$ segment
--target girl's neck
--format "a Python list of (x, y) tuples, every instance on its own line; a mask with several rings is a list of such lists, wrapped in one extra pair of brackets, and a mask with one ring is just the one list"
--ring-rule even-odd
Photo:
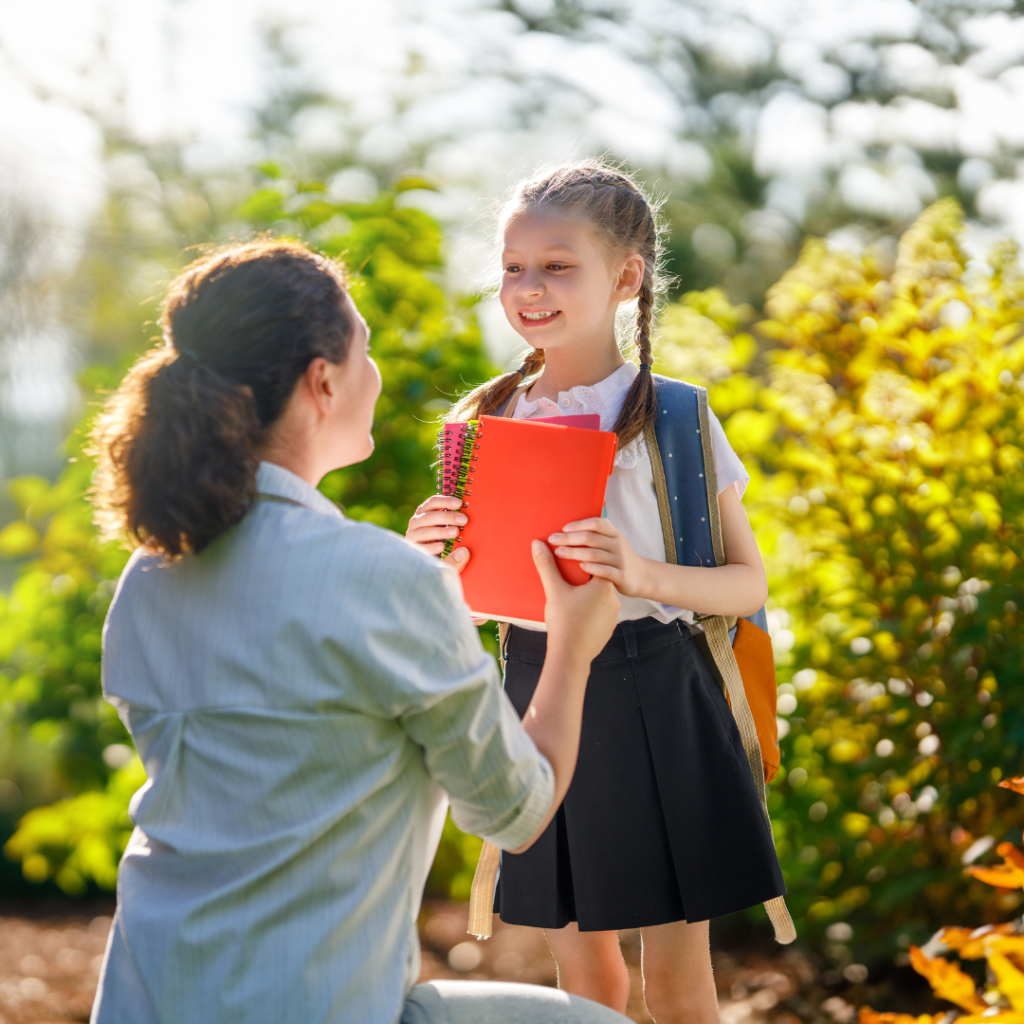
[(626, 362), (616, 344), (611, 344), (598, 347), (580, 347), (570, 346), (545, 351), (545, 364), (542, 374), (530, 389), (529, 400), (534, 402), (540, 398), (557, 399), (558, 393), (567, 391), (576, 386), (591, 386), (607, 378)]

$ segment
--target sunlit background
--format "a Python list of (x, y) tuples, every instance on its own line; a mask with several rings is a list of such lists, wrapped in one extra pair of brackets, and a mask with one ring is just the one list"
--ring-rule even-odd
[[(745, 501), (769, 567), (784, 767), (768, 799), (797, 924), (840, 1002), (824, 1012), (848, 1024), (870, 968), (909, 962), (909, 949), (941, 924), (1003, 922), (1019, 911), (1024, 875), (964, 876), (964, 867), (995, 860), (1000, 841), (1020, 842), (1024, 814), (1001, 782), (1024, 769), (1024, 651), (1017, 611), (1024, 574), (1023, 282), (1016, 243), (1024, 243), (1024, 12), (1013, 0), (405, 0), (229, 3), (224, 0), (0, 0), (0, 845), (0, 895), (98, 896), (110, 890), (128, 828), (127, 798), (143, 777), (127, 736), (99, 694), (99, 628), (125, 553), (97, 538), (83, 496), (91, 473), (80, 429), (135, 356), (152, 342), (161, 290), (201, 246), (267, 232), (295, 236), (349, 263), (385, 378), (374, 460), (324, 482), (350, 514), (394, 529), (429, 489), (434, 421), (463, 387), (516, 362), (519, 343), (490, 294), (493, 201), (539, 163), (602, 155), (625, 164), (664, 202), (669, 291), (660, 326), (658, 369), (702, 384), (753, 478)], [(428, 892), (437, 899), (465, 899), (479, 842), (448, 826)], [(983, 1006), (1011, 1006), (996, 987)], [(752, 1015), (784, 1013), (771, 999)], [(793, 1001), (784, 1012), (815, 1021)]]
[[(414, 199), (445, 225), (450, 286), (473, 291), (486, 276), (487, 203), (538, 162), (601, 154), (623, 159), (670, 202), (672, 268), (681, 290), (721, 283), (733, 299), (759, 302), (809, 232), (855, 251), (882, 233), (894, 234), (938, 195), (958, 194), (982, 239), (1004, 229), (1024, 237), (1024, 183), (1017, 172), (1024, 141), (1024, 22), (1001, 0), (923, 3), (900, 0), (693, 0), (567, 0), (289, 3), (216, 0), (51, 0), (43, 5), (7, 2), (0, 9), (0, 187), (3, 275), (0, 279), (1, 474), (57, 467), (57, 438), (77, 407), (76, 372), (106, 340), (88, 337), (68, 290), (103, 206), (115, 192), (138, 206), (123, 230), (136, 235), (154, 231), (153, 214), (193, 180), (237, 188), (251, 166), (272, 157), (330, 180), (332, 195), (363, 199), (410, 170), (423, 171), (440, 190)], [(514, 340), (492, 306), (481, 312), (489, 349), (503, 363)]]

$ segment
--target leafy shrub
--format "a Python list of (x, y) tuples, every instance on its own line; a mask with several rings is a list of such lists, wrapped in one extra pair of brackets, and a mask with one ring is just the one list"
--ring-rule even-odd
[[(1024, 286), (1012, 246), (998, 246), (986, 261), (968, 259), (960, 246), (962, 215), (953, 201), (940, 201), (924, 213), (891, 254), (875, 249), (855, 257), (812, 239), (796, 264), (768, 294), (766, 319), (755, 330), (770, 348), (757, 364), (745, 312), (713, 293), (686, 297), (662, 343), (662, 366), (688, 369), (711, 386), (711, 402), (754, 477), (745, 502), (769, 568), (780, 690), (784, 770), (770, 789), (770, 807), (791, 902), (805, 936), (813, 937), (840, 920), (852, 924), (862, 957), (894, 952), (899, 935), (919, 936), (949, 913), (997, 915), (1022, 899), (948, 874), (976, 840), (1019, 832), (1024, 814), (988, 785), (1019, 770), (1024, 739), (1024, 652), (1018, 612), (1024, 544), (1024, 401), (1022, 397)], [(837, 959), (849, 957), (848, 947), (832, 945)]]
[(146, 781), (145, 770), (137, 756), (131, 756), (126, 764), (112, 774), (104, 790), (87, 792), (28, 812), (21, 820), (17, 831), (4, 847), (8, 856), (21, 861), (23, 873), (29, 881), (41, 882), (53, 877), (59, 887), (70, 896), (85, 893), (89, 880), (106, 889), (115, 889), (118, 863), (133, 829), (128, 810), (130, 798)]

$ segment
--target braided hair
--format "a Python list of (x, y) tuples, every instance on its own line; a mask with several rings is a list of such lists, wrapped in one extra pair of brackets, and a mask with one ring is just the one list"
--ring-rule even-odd
[[(587, 218), (608, 252), (615, 258), (637, 252), (644, 260), (644, 272), (637, 298), (636, 320), (633, 335), (640, 371), (629, 390), (614, 428), (621, 448), (642, 433), (655, 416), (656, 398), (652, 372), (652, 329), (656, 300), (662, 286), (660, 274), (661, 247), (658, 208), (632, 176), (619, 169), (595, 160), (544, 169), (515, 185), (498, 218), (502, 229), (517, 217), (544, 207)], [(450, 412), (450, 419), (463, 419), (492, 413), (506, 404), (523, 381), (539, 373), (544, 365), (544, 350), (532, 349), (519, 369), (488, 381), (465, 395)]]

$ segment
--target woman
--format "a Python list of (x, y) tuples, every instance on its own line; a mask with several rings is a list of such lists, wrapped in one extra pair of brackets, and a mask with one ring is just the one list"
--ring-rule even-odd
[(132, 734), (149, 779), (130, 804), (136, 827), (120, 867), (118, 905), (92, 1019), (96, 1024), (318, 1022), (623, 1020), (588, 1001), (529, 986), (413, 985), (419, 968), (415, 921), (425, 880), (438, 840), (448, 797), (458, 824), (507, 850), (525, 850), (550, 822), (575, 770), (585, 677), (615, 625), (618, 602), (610, 583), (565, 586), (544, 544), (533, 552), (548, 594), (548, 659), (522, 727), (469, 620), (455, 573), (388, 531), (348, 520), (314, 488), (325, 473), (367, 459), (380, 376), (368, 350), (368, 332), (335, 265), (292, 243), (263, 241), (205, 257), (184, 271), (169, 290), (162, 317), (164, 344), (142, 357), (113, 396), (94, 433), (98, 469), (95, 498), (104, 527), (139, 544), (121, 578), (105, 627), (104, 690)]

